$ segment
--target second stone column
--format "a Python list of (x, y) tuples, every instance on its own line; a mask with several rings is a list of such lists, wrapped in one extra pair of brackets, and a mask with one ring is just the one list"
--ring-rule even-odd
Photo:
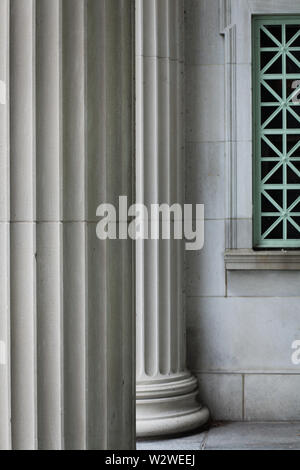
[[(186, 333), (183, 303), (183, 276), (184, 264), (182, 240), (173, 240), (172, 235), (170, 240), (137, 240), (137, 437), (145, 437), (187, 432), (197, 428), (207, 421), (209, 413), (198, 401), (197, 381), (186, 368)], [(150, 212), (151, 204), (183, 204), (184, 198), (183, 183), (184, 179), (183, 146), (184, 127), (183, 118), (183, 25), (184, 19), (183, 0), (136, 0), (136, 98), (137, 102), (136, 125), (136, 182), (137, 202), (146, 205)]]

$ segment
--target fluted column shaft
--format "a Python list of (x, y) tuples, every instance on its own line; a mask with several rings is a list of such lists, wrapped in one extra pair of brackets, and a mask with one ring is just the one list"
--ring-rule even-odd
[(119, 195), (127, 195), (129, 205), (132, 201), (133, 155), (133, 113), (132, 0), (0, 0), (0, 305), (0, 449), (133, 449), (135, 445), (135, 402), (133, 273), (131, 241), (100, 241), (96, 235), (96, 210), (100, 203), (115, 203)]
[[(185, 324), (183, 302), (183, 280), (184, 262), (182, 240), (137, 240), (137, 433), (139, 437), (178, 433), (193, 429), (204, 423), (208, 417), (208, 412), (196, 402), (197, 382), (186, 368)], [(136, 100), (137, 104), (136, 119), (136, 180), (137, 202), (145, 204), (149, 209), (153, 203), (184, 204), (184, 178), (183, 69), (183, 38), (184, 4), (183, 0), (136, 0)]]

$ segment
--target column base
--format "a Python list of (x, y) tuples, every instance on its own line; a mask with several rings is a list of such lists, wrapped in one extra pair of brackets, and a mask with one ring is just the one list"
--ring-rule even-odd
[(205, 424), (209, 417), (209, 412), (207, 408), (200, 405), (197, 399), (197, 380), (189, 374), (184, 374), (178, 377), (174, 376), (166, 380), (162, 381), (139, 382), (137, 389), (137, 438), (147, 437), (148, 438), (153, 437), (166, 436), (184, 433), (195, 430)]

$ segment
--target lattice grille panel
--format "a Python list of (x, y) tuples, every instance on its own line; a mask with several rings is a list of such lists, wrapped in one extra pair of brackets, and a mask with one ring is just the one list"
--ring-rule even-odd
[(255, 164), (254, 173), (254, 243), (256, 247), (280, 247), (285, 248), (300, 247), (300, 17), (291, 16), (279, 17), (256, 17), (253, 22), (253, 80), (254, 102), (254, 160)]

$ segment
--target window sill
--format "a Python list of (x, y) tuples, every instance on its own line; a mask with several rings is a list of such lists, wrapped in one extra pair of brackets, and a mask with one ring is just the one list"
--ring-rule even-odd
[(251, 249), (234, 249), (232, 250), (226, 250), (224, 255), (225, 263), (225, 267), (227, 271), (240, 270), (284, 270), (282, 271), (300, 270), (300, 251), (255, 251)]

